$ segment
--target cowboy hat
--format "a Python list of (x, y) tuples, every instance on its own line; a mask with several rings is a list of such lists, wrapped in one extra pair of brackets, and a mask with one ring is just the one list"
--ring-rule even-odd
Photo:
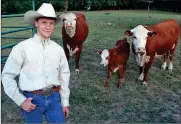
[(43, 3), (40, 8), (36, 11), (31, 10), (26, 12), (24, 15), (24, 19), (25, 23), (29, 24), (30, 25), (34, 25), (35, 20), (40, 17), (45, 17), (52, 18), (56, 19), (56, 23), (60, 22), (60, 18), (57, 17), (55, 13), (55, 11), (52, 5), (48, 3)]

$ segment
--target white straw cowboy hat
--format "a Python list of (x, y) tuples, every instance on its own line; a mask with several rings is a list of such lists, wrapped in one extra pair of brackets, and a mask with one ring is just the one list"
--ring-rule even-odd
[(54, 18), (56, 19), (56, 23), (60, 22), (60, 18), (57, 17), (55, 13), (55, 11), (52, 5), (47, 3), (43, 3), (40, 8), (36, 11), (31, 10), (26, 12), (24, 15), (24, 19), (25, 23), (29, 24), (30, 25), (34, 25), (35, 20), (40, 17), (45, 17)]

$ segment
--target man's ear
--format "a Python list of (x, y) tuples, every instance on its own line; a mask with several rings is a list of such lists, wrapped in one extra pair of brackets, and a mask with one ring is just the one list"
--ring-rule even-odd
[(103, 50), (99, 50), (98, 49), (97, 54), (101, 55), (102, 51)]
[(130, 30), (126, 30), (124, 33), (129, 36), (132, 36), (133, 34)]
[(146, 34), (150, 37), (156, 36), (158, 34), (154, 31), (151, 31)]

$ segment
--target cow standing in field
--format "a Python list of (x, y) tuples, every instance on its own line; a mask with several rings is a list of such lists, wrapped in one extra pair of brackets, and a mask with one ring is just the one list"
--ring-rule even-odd
[(110, 78), (113, 72), (117, 72), (118, 76), (118, 87), (119, 89), (122, 85), (122, 79), (123, 79), (126, 66), (127, 61), (129, 57), (130, 47), (129, 43), (128, 43), (126, 38), (124, 39), (120, 39), (113, 48), (108, 50), (106, 49), (105, 48), (102, 52), (102, 50), (98, 50), (98, 54), (101, 55), (101, 59), (102, 59), (100, 64), (104, 66), (107, 66), (108, 64), (108, 73), (106, 83), (104, 86), (107, 87), (109, 83)]
[(85, 14), (79, 13), (67, 13), (62, 15), (61, 16), (61, 20), (63, 21), (62, 34), (63, 44), (65, 53), (68, 61), (69, 61), (70, 56), (71, 56), (75, 55), (76, 67), (76, 73), (79, 73), (79, 62), (81, 51), (82, 51), (83, 43), (86, 39), (88, 35), (89, 30), (88, 29), (88, 24), (86, 23), (86, 19), (84, 15)]
[(162, 66), (162, 69), (165, 70), (167, 66), (168, 55), (170, 55), (170, 61), (168, 67), (168, 68), (171, 72), (173, 68), (173, 64), (172, 63), (176, 47), (179, 39), (180, 33), (180, 28), (178, 24), (175, 20), (171, 19), (151, 26), (144, 26), (140, 25), (131, 30), (129, 30), (125, 31), (125, 34), (133, 37), (132, 48), (134, 54), (138, 65), (139, 65), (140, 69), (140, 75), (138, 79), (141, 80), (144, 85), (147, 85), (148, 73), (149, 70), (152, 64), (155, 57), (155, 55), (164, 55), (164, 62)]

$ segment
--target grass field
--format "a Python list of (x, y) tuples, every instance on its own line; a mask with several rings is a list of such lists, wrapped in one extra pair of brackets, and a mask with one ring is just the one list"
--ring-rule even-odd
[[(96, 53), (98, 49), (112, 48), (118, 39), (126, 37), (124, 33), (125, 30), (130, 29), (140, 24), (147, 25), (155, 24), (162, 21), (172, 18), (177, 20), (181, 27), (180, 14), (154, 11), (103, 11), (87, 12), (85, 13), (89, 27), (90, 32), (88, 37), (84, 44), (80, 62), (80, 67), (81, 71), (79, 75), (75, 74), (75, 67), (74, 58), (71, 58), (70, 65), (71, 74), (70, 85), (71, 92), (70, 99), (70, 116), (67, 121), (71, 123), (103, 123), (107, 124), (114, 123), (181, 123), (181, 77), (181, 67), (180, 63), (181, 57), (181, 43), (178, 44), (173, 65), (173, 72), (170, 74), (168, 70), (164, 71), (160, 69), (163, 59), (161, 58), (156, 58), (149, 72), (148, 82), (150, 84), (146, 87), (143, 86), (136, 80), (138, 76), (139, 70), (134, 59), (132, 52), (131, 53), (127, 65), (127, 69), (122, 89), (117, 89), (117, 74), (112, 75), (108, 88), (104, 88), (107, 74), (107, 68), (103, 68), (99, 64), (101, 60), (100, 56)], [(1, 99), (1, 119), (2, 123), (24, 123), (19, 107), (10, 99), (5, 94), (2, 87), (1, 94), (2, 98)], [(16, 18), (14, 19), (2, 19), (2, 26), (13, 25), (24, 25), (23, 18)], [(52, 38), (62, 46), (61, 31), (61, 25), (57, 25)], [(26, 32), (16, 33), (16, 36), (31, 36), (31, 32)], [(12, 42), (17, 42), (17, 40), (12, 41), (2, 40), (2, 45)], [(129, 43), (131, 43), (131, 39), (127, 37)], [(2, 54), (6, 54), (8, 50), (2, 52)]]

